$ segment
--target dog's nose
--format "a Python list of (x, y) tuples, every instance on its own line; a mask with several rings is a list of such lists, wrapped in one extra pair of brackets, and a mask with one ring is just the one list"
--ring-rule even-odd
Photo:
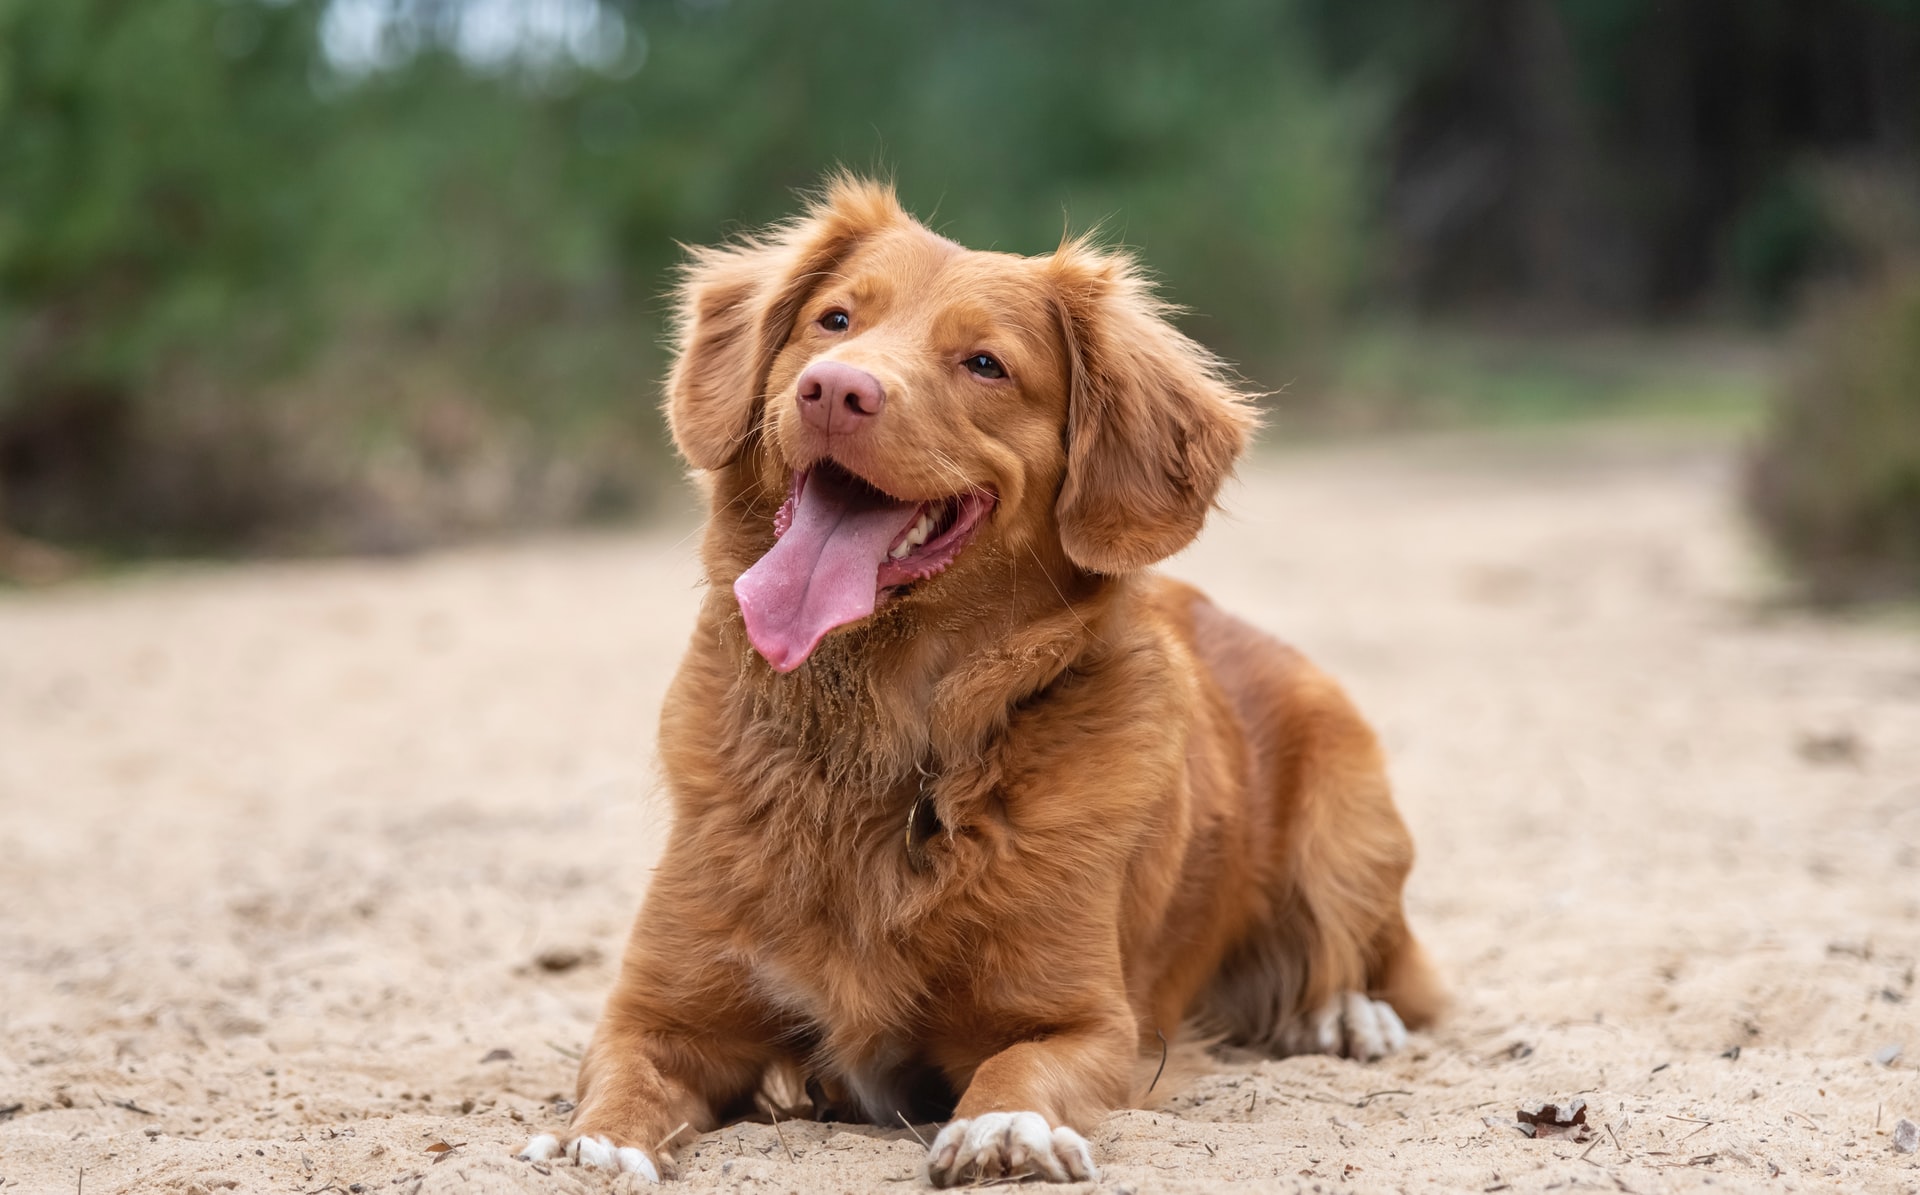
[(885, 391), (879, 380), (864, 370), (841, 362), (825, 361), (809, 365), (797, 380), (797, 398), (802, 414), (811, 425), (823, 432), (850, 432), (870, 418), (879, 414), (885, 403)]

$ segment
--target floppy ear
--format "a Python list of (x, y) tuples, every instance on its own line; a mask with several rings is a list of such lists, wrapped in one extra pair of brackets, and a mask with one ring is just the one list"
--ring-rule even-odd
[(842, 174), (830, 180), (824, 195), (797, 219), (724, 247), (692, 249), (677, 291), (676, 358), (667, 383), (667, 416), (674, 442), (689, 463), (700, 469), (720, 469), (738, 457), (758, 424), (769, 372), (807, 299), (864, 238), (906, 217), (889, 188)]
[(1134, 263), (1123, 255), (1093, 249), (1083, 240), (1063, 245), (1053, 258), (1070, 372), (1066, 475), (1055, 510), (1065, 552), (1079, 566), (1095, 573), (1114, 574), (1141, 569), (1176, 552), (1192, 541), (1258, 421), (1251, 398), (1231, 384), (1225, 364), (1169, 323), (1170, 306), (1154, 296)]

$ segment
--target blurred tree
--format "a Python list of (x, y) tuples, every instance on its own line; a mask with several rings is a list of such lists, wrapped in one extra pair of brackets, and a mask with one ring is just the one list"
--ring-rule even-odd
[(1549, 312), (1568, 318), (1666, 316), (1732, 294), (1763, 314), (1780, 313), (1800, 282), (1827, 261), (1823, 218), (1802, 175), (1810, 164), (1837, 156), (1909, 163), (1920, 156), (1920, 2), (1913, 0), (1402, 0), (1311, 0), (1316, 37), (1337, 74), (1367, 73), (1390, 80), (1396, 95), (1388, 140), (1391, 171), (1381, 199), (1393, 287), (1431, 311), (1465, 304)]
[(118, 491), (134, 398), (167, 382), (168, 372), (194, 356), (218, 356), (232, 368), (252, 373), (280, 361), (308, 316), (306, 236), (319, 217), (321, 195), (300, 181), (321, 125), (306, 82), (314, 61), (310, 21), (295, 11), (264, 5), (217, 5), (198, 0), (153, 0), (136, 5), (97, 0), (52, 3), (6, 0), (0, 4), (0, 466), (1, 494), (25, 490), (86, 503)]
[(145, 545), (389, 546), (474, 529), (566, 520), (634, 507), (666, 467), (653, 410), (665, 292), (678, 250), (791, 212), (794, 194), (838, 163), (895, 174), (908, 204), (966, 243), (1035, 253), (1092, 224), (1143, 252), (1203, 338), (1271, 384), (1309, 370), (1361, 297), (1408, 298), (1430, 311), (1485, 305), (1578, 318), (1654, 316), (1741, 293), (1757, 311), (1787, 303), (1809, 271), (1836, 259), (1831, 214), (1810, 156), (1914, 154), (1920, 0), (1230, 0), (1196, 8), (1133, 0), (782, 3), (762, 0), (0, 0), (0, 503), (18, 526), (50, 536)]

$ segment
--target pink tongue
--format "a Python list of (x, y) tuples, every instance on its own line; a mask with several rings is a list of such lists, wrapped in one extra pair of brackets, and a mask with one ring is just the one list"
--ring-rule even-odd
[(830, 471), (812, 471), (803, 478), (788, 529), (759, 561), (737, 578), (734, 587), (753, 647), (780, 673), (800, 667), (829, 630), (872, 614), (878, 596), (877, 573), (891, 545), (916, 517), (918, 505), (892, 502)]

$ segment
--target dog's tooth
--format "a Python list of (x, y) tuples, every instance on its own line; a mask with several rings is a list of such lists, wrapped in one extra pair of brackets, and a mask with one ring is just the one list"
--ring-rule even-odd
[(896, 560), (903, 559), (915, 548), (923, 545), (932, 533), (933, 521), (929, 513), (923, 512), (899, 543), (889, 551), (889, 558)]

